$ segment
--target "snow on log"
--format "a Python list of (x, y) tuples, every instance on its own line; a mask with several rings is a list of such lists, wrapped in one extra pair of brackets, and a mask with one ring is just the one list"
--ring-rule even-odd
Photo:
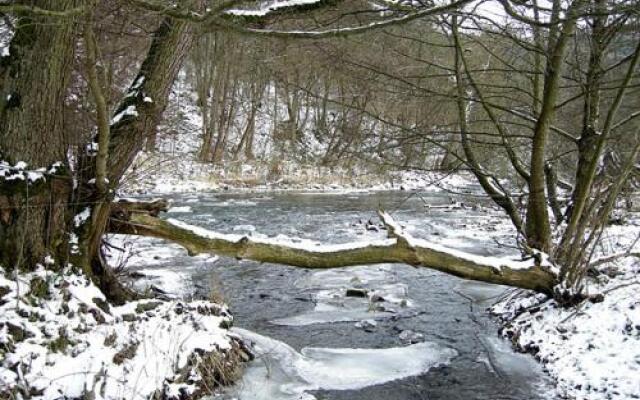
[(418, 267), (425, 267), (467, 279), (528, 289), (550, 295), (557, 280), (557, 269), (542, 255), (523, 260), (480, 256), (457, 250), (412, 237), (388, 214), (381, 211), (380, 216), (389, 233), (388, 239), (330, 245), (313, 242), (308, 240), (253, 237), (235, 234), (224, 234), (208, 230), (173, 219), (164, 220), (142, 213), (133, 213), (125, 220), (112, 218), (110, 232), (148, 236), (169, 240), (183, 246), (191, 255), (210, 253), (243, 259), (315, 269), (326, 269), (360, 265), (386, 263), (402, 263)]

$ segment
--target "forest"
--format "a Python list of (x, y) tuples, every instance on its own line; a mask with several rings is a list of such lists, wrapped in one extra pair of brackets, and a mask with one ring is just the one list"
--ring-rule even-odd
[(412, 399), (416, 398), (631, 399), (640, 397), (640, 280), (640, 3), (634, 0), (69, 0), (0, 0), (0, 399)]

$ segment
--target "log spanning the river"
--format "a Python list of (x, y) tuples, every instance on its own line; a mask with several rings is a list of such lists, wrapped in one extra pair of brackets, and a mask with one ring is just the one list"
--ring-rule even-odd
[(387, 239), (331, 245), (317, 243), (302, 239), (279, 239), (220, 233), (208, 230), (173, 219), (164, 220), (142, 212), (120, 213), (112, 216), (109, 232), (114, 233), (140, 235), (164, 239), (177, 243), (186, 249), (190, 255), (208, 253), (262, 262), (273, 263), (313, 269), (326, 269), (360, 265), (386, 263), (402, 263), (436, 270), (466, 279), (527, 289), (551, 295), (557, 280), (557, 270), (542, 253), (523, 260), (481, 256), (453, 249), (424, 240), (415, 238), (407, 232), (387, 213), (380, 210), (379, 214), (389, 234)]

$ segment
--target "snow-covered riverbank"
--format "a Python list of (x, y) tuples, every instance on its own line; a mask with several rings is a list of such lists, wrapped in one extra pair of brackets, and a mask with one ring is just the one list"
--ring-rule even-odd
[(284, 164), (278, 176), (272, 176), (269, 171), (269, 165), (257, 162), (249, 164), (240, 164), (233, 168), (222, 167), (196, 161), (189, 154), (180, 154), (174, 157), (161, 154), (143, 154), (137, 158), (135, 168), (131, 170), (120, 191), (124, 195), (168, 194), (183, 193), (238, 191), (279, 191), (296, 190), (333, 193), (347, 193), (382, 190), (459, 191), (475, 182), (470, 174), (460, 173), (455, 174), (421, 171), (402, 171), (373, 174), (338, 168), (304, 166), (296, 164)]
[(182, 301), (144, 300), (132, 302), (120, 307), (110, 306), (99, 289), (83, 276), (68, 270), (57, 273), (41, 268), (35, 272), (18, 274), (14, 279), (7, 279), (4, 269), (0, 270), (0, 398), (54, 400), (64, 398), (89, 398), (97, 400), (138, 399), (160, 398), (165, 399), (199, 398), (209, 393), (218, 385), (236, 380), (249, 355), (240, 341), (228, 331), (233, 319), (226, 307), (209, 301)]
[[(589, 283), (589, 294), (602, 294), (604, 298), (584, 302), (576, 307), (562, 308), (554, 301), (543, 296), (518, 292), (494, 306), (491, 311), (499, 316), (503, 325), (501, 334), (510, 339), (518, 349), (531, 354), (544, 365), (545, 370), (557, 383), (558, 397), (570, 399), (600, 400), (611, 399), (640, 399), (640, 263), (637, 258), (627, 257), (600, 265)], [(603, 246), (608, 254), (639, 251), (640, 220), (627, 220), (627, 225), (609, 227), (604, 234)]]

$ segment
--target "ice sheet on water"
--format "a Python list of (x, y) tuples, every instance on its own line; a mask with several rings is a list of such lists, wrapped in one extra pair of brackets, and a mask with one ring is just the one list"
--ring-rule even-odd
[(233, 231), (252, 232), (254, 232), (256, 231), (256, 227), (254, 225), (248, 224), (240, 224), (242, 225), (237, 225), (232, 228)]
[(444, 347), (435, 343), (427, 342), (407, 346), (382, 349), (316, 348), (304, 348), (300, 353), (284, 343), (243, 329), (234, 329), (234, 333), (253, 343), (257, 358), (247, 368), (242, 383), (235, 388), (232, 395), (240, 400), (312, 400), (316, 398), (306, 392), (317, 390), (343, 390), (358, 389), (425, 373), (431, 368), (449, 363), (458, 353), (453, 349)]
[(512, 348), (510, 342), (497, 337), (486, 335), (482, 335), (479, 339), (486, 348), (491, 356), (491, 366), (499, 376), (508, 376), (512, 382), (516, 382), (520, 380), (524, 381), (533, 377), (531, 371), (538, 369), (538, 366), (533, 358), (525, 354), (515, 353)]
[(241, 206), (248, 207), (257, 206), (257, 203), (253, 201), (238, 199), (240, 200), (231, 199), (226, 201), (211, 203), (210, 206), (221, 207)]
[(495, 285), (472, 281), (468, 281), (461, 281), (454, 287), (457, 293), (479, 305), (491, 305), (497, 301), (502, 295), (504, 295), (509, 288), (504, 286)]

